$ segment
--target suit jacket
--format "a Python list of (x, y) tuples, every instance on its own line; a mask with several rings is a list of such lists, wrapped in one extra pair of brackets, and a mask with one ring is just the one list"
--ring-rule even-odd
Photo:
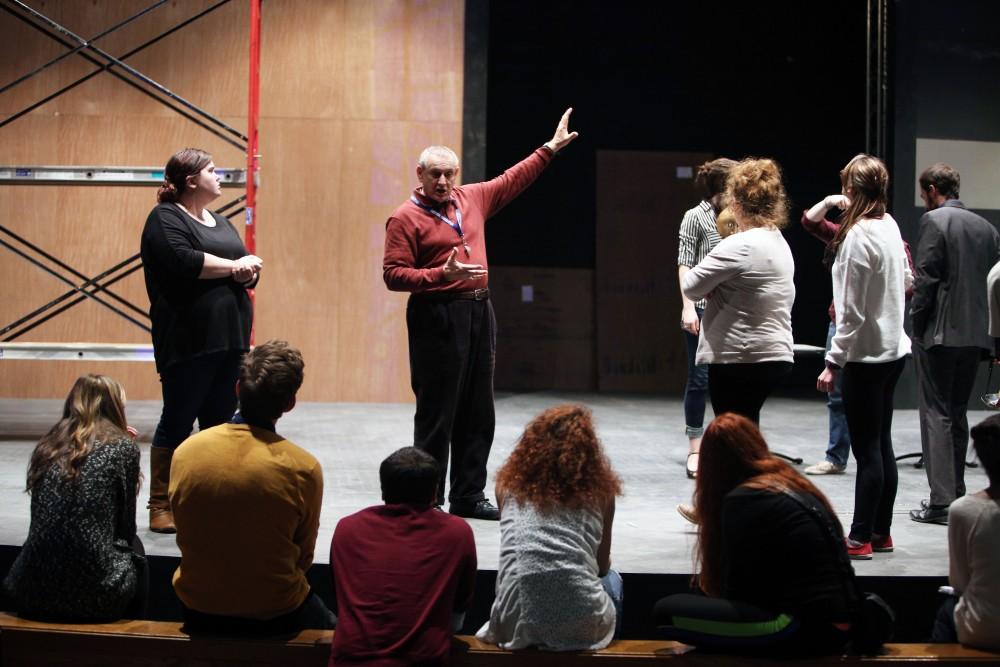
[(968, 210), (960, 200), (948, 200), (940, 207), (925, 214), (920, 218), (917, 241), (916, 264), (917, 275), (910, 307), (914, 341), (927, 348), (939, 345), (951, 347), (978, 347), (992, 352), (993, 344), (988, 332), (989, 317), (986, 278), (994, 264), (1000, 259), (1000, 234), (989, 221)]

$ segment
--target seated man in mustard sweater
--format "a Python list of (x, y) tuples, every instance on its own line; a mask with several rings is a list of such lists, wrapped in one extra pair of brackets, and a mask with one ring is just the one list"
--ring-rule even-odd
[(268, 341), (249, 352), (242, 362), (237, 388), (241, 409), (231, 422), (196, 433), (177, 448), (172, 463), (169, 491), (182, 561), (173, 578), (174, 588), (182, 604), (186, 630), (195, 633), (246, 634), (284, 634), (306, 628), (332, 628), (337, 620), (310, 587), (305, 575), (312, 563), (319, 523), (323, 486), (321, 466), (312, 455), (275, 433), (275, 422), (294, 407), (296, 394), (302, 383), (304, 365), (301, 354), (283, 341)]

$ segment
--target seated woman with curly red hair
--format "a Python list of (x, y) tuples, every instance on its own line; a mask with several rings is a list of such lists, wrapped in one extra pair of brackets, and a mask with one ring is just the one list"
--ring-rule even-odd
[(713, 650), (775, 654), (838, 654), (845, 649), (852, 638), (851, 626), (861, 598), (846, 550), (842, 529), (827, 498), (807, 479), (770, 453), (755, 423), (735, 413), (723, 413), (710, 424), (703, 437), (694, 502), (699, 521), (696, 555), (700, 568), (697, 582), (708, 597), (690, 594), (672, 595), (657, 602), (654, 612), (656, 622), (669, 638)]
[(621, 495), (622, 482), (609, 463), (594, 430), (590, 411), (580, 406), (569, 405), (550, 408), (530, 422), (497, 477), (496, 493), (501, 512), (500, 523), (501, 543), (496, 594), (489, 621), (477, 632), (477, 638), (509, 650), (533, 647), (554, 650), (600, 649), (608, 645), (620, 626), (622, 583), (620, 575), (610, 568), (610, 547), (616, 496)]

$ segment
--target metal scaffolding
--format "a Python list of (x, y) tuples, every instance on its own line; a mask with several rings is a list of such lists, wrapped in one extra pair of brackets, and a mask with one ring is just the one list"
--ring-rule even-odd
[[(64, 59), (75, 55), (94, 65), (96, 69), (0, 121), (1, 128), (98, 75), (105, 72), (246, 153), (246, 169), (220, 169), (223, 187), (245, 186), (246, 192), (215, 211), (230, 219), (244, 212), (246, 221), (245, 244), (250, 254), (256, 254), (256, 193), (259, 186), (260, 157), (258, 139), (261, 0), (250, 0), (248, 127), (246, 135), (126, 63), (127, 59), (232, 1), (220, 0), (116, 58), (94, 43), (168, 2), (159, 0), (86, 40), (20, 0), (0, 0), (0, 9), (66, 48), (68, 50), (1, 87), (1, 94), (43, 72)], [(110, 290), (111, 286), (140, 269), (142, 264), (138, 253), (93, 276), (87, 276), (0, 223), (0, 245), (68, 286), (68, 290), (48, 303), (0, 328), (0, 359), (102, 359), (151, 361), (151, 348), (147, 345), (122, 345), (103, 343), (14, 343), (10, 342), (89, 298), (148, 333), (149, 313)], [(162, 167), (71, 166), (14, 166), (0, 166), (0, 184), (39, 185), (79, 184), (134, 186), (163, 182)]]

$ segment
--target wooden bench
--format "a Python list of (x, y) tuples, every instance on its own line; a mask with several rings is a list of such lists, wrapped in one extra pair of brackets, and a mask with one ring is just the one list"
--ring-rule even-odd
[[(180, 631), (180, 623), (126, 620), (103, 624), (66, 624), (37, 622), (0, 612), (0, 663), (3, 667), (45, 665), (148, 667), (262, 667), (274, 665), (293, 667), (324, 667), (328, 661), (333, 631), (305, 630), (290, 638), (275, 639), (205, 638), (191, 637)], [(668, 641), (644, 640), (617, 641), (603, 651), (563, 653), (529, 651), (507, 652), (469, 636), (456, 636), (452, 656), (455, 667), (555, 667), (612, 664), (616, 667), (670, 661), (677, 667), (698, 667), (712, 665), (739, 667), (789, 665), (787, 661), (701, 654), (682, 644)], [(952, 645), (924, 644), (891, 644), (878, 656), (836, 656), (809, 660), (809, 665), (849, 665), (867, 663), (892, 663), (896, 665), (926, 665), (932, 663), (937, 667), (1000, 663), (1000, 655)]]

